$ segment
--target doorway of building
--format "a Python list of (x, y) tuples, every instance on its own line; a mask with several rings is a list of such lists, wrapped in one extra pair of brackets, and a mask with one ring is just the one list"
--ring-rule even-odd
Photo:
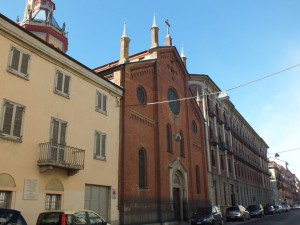
[(177, 221), (181, 220), (181, 206), (180, 189), (178, 188), (173, 188), (173, 203), (174, 215), (174, 219)]

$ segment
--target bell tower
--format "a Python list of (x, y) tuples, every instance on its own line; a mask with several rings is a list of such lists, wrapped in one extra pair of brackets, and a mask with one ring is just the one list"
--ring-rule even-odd
[(68, 49), (68, 43), (67, 34), (65, 30), (66, 24), (64, 22), (62, 26), (59, 26), (57, 22), (54, 17), (55, 5), (51, 0), (27, 0), (26, 4), (23, 21), (18, 24), (26, 29), (55, 47), (65, 53)]

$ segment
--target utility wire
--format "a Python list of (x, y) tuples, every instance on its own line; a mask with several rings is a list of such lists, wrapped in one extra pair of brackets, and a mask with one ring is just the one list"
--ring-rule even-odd
[[(221, 91), (207, 94), (196, 96), (189, 97), (185, 98), (182, 98), (174, 100), (169, 100), (158, 102), (147, 103), (146, 105), (153, 105), (158, 104), (167, 103), (175, 101), (181, 101), (205, 96), (218, 94), (234, 90), (253, 83), (257, 82), (262, 80), (279, 74), (295, 68), (299, 66), (300, 66), (300, 63), (289, 67), (273, 73), (262, 77), (248, 82), (243, 84), (237, 85), (239, 86), (233, 87), (228, 89), (223, 92)], [(132, 105), (125, 105), (121, 107), (136, 106), (142, 106), (146, 104), (134, 104)]]
[(300, 148), (293, 148), (295, 149), (286, 150), (278, 152), (272, 153), (268, 153), (271, 154), (281, 153), (293, 151), (300, 150)]
[(296, 64), (296, 65), (289, 67), (277, 72), (275, 72), (266, 76), (262, 77), (252, 81), (245, 83), (229, 89), (225, 91), (230, 91), (244, 86), (248, 85), (252, 83), (254, 83), (267, 78), (277, 75), (283, 72), (287, 71), (296, 67), (300, 66), (300, 64)]

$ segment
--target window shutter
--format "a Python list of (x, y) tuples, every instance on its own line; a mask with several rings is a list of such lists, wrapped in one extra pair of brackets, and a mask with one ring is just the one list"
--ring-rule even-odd
[(14, 123), (13, 136), (20, 137), (21, 137), (21, 133), (22, 121), (23, 117), (24, 107), (16, 106), (15, 120)]
[(57, 71), (56, 89), (57, 90), (61, 92), (62, 90), (63, 76), (63, 74), (59, 71)]
[(20, 51), (13, 47), (12, 50), (12, 54), (11, 65), (10, 65), (12, 69), (18, 71), (19, 63), (20, 55)]
[(69, 94), (69, 90), (70, 76), (65, 76), (64, 83), (64, 91), (63, 92), (68, 95)]
[(102, 106), (103, 111), (107, 112), (106, 111), (107, 107), (106, 106), (107, 100), (107, 96), (105, 95), (103, 95), (103, 108)]
[(58, 142), (59, 125), (59, 121), (58, 121), (54, 119), (53, 118), (52, 125), (52, 138), (51, 142), (57, 144)]
[(23, 52), (22, 56), (22, 60), (20, 72), (25, 75), (27, 76), (28, 67), (30, 56), (28, 54), (24, 54)]
[(96, 132), (95, 135), (96, 140), (95, 153), (96, 156), (100, 156), (100, 142), (101, 144), (100, 134)]
[(101, 150), (101, 157), (106, 157), (106, 151), (105, 146), (106, 148), (106, 135), (102, 135)]
[(6, 134), (10, 135), (11, 131), (12, 119), (13, 114), (13, 110), (14, 106), (8, 102), (6, 102), (4, 106), (4, 114), (3, 127), (2, 131), (5, 135)]
[(59, 144), (64, 145), (66, 145), (65, 138), (66, 137), (66, 133), (67, 123), (62, 122), (61, 124), (60, 135), (60, 140)]
[(98, 100), (97, 105), (98, 103), (97, 107), (100, 109), (102, 109), (102, 94), (98, 92), (97, 96), (98, 98)]

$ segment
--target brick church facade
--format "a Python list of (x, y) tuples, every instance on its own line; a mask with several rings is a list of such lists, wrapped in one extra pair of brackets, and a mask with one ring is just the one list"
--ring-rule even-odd
[(204, 118), (194, 96), (193, 97), (188, 87), (189, 75), (186, 69), (186, 59), (184, 54), (180, 55), (177, 50), (172, 44), (172, 40), (168, 30), (164, 46), (158, 46), (158, 28), (154, 19), (151, 31), (152, 40), (150, 49), (131, 56), (129, 56), (129, 44), (130, 40), (127, 34), (125, 24), (121, 43), (120, 60), (102, 66), (95, 69), (98, 74), (112, 81), (125, 89), (125, 94), (119, 104), (121, 111), (121, 128), (119, 182), (119, 202), (120, 224), (168, 224), (178, 221), (186, 221), (191, 217), (193, 210), (197, 207), (209, 204), (207, 184), (207, 168), (205, 140), (205, 129)]

